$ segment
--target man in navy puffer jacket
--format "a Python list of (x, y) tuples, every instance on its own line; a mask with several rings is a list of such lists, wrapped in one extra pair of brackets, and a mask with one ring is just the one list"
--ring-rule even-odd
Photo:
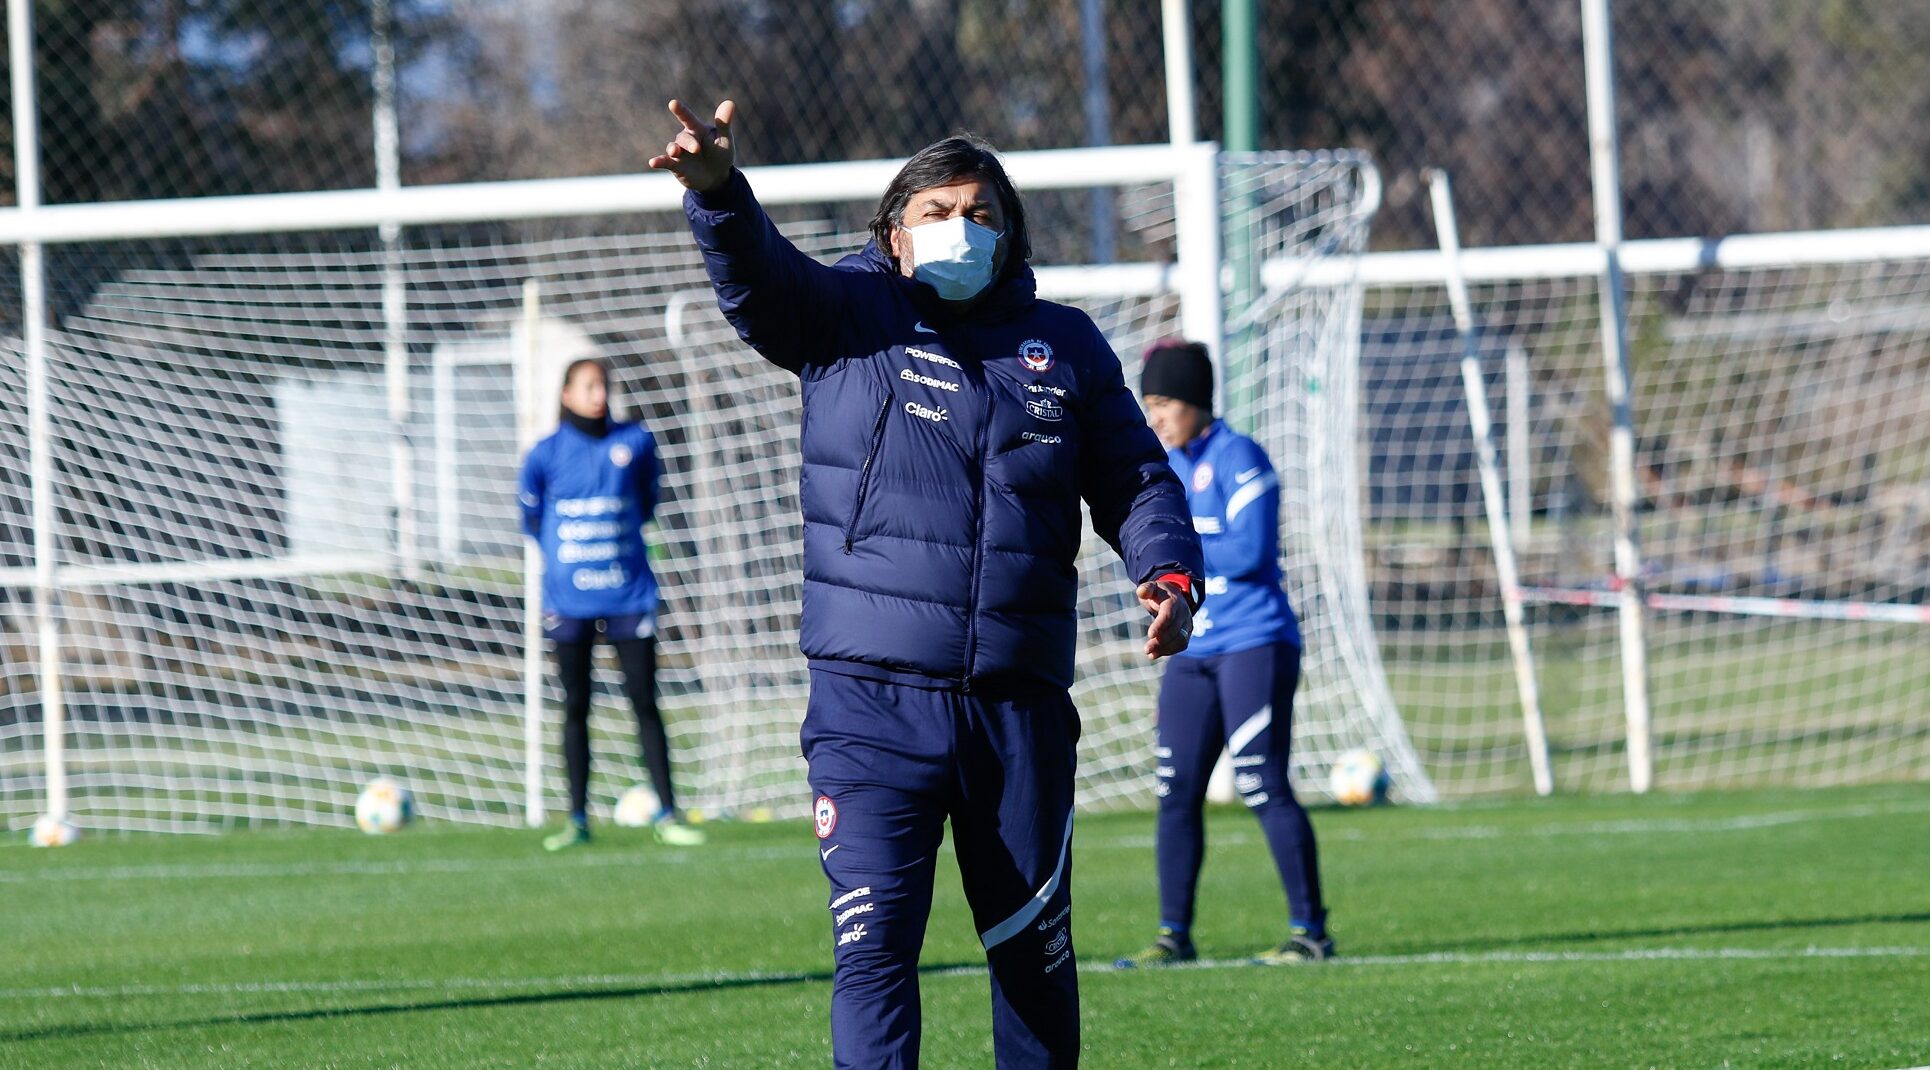
[(681, 130), (651, 166), (672, 172), (688, 189), (685, 208), (724, 313), (753, 348), (801, 378), (805, 573), (801, 642), (813, 679), (802, 735), (831, 914), (835, 967), (831, 1019), (837, 1067), (916, 1067), (920, 1030), (916, 972), (945, 818), (951, 818), (961, 877), (991, 967), (996, 1065), (1006, 1069), (1077, 1065), (1078, 1018), (1068, 862), (1078, 717), (1067, 694), (1073, 675), (1082, 497), (1098, 531), (1119, 553), (1151, 619), (1144, 652), (1156, 659), (1185, 649), (1204, 573), (1185, 498), (1106, 341), (1082, 311), (1036, 299), (1022, 203), (988, 145), (950, 137), (912, 157), (884, 193), (868, 248), (830, 268), (807, 257), (779, 234), (732, 163), (729, 101), (709, 126), (672, 101)]

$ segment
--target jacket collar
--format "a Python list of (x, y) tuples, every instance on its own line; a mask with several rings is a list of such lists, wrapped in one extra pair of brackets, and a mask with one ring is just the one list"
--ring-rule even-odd
[(907, 295), (919, 312), (928, 319), (952, 323), (962, 322), (997, 323), (1013, 319), (1029, 310), (1036, 300), (1036, 278), (1029, 264), (1022, 265), (1018, 271), (994, 282), (987, 293), (961, 315), (950, 303), (940, 299), (932, 288), (925, 284), (898, 274), (891, 258), (873, 240), (860, 251), (840, 259), (839, 266), (851, 270), (876, 272), (890, 276), (907, 291)]
[(1217, 435), (1224, 427), (1224, 420), (1216, 418), (1193, 440), (1178, 448), (1189, 461), (1197, 462)]
[(564, 407), (560, 414), (563, 423), (592, 439), (601, 439), (607, 436), (613, 428), (614, 420), (607, 413), (603, 416), (592, 419), (577, 414)]

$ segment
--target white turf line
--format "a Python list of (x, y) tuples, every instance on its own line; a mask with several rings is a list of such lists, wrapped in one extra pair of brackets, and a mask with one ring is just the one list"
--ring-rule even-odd
[(523, 871), (554, 872), (577, 868), (656, 867), (709, 861), (730, 862), (808, 858), (801, 847), (770, 847), (756, 848), (714, 848), (665, 851), (631, 850), (620, 853), (497, 859), (440, 859), (298, 863), (163, 864), (130, 866), (56, 868), (32, 872), (0, 871), (0, 884), (28, 884), (45, 881), (96, 881), (333, 876), (394, 876)]
[[(709, 862), (771, 861), (804, 857), (801, 849), (785, 846), (723, 847), (668, 851), (629, 851), (619, 854), (575, 854), (559, 858), (485, 859), (443, 859), (308, 863), (159, 864), (134, 866), (58, 867), (30, 872), (0, 870), (0, 885), (56, 881), (94, 881), (292, 877), (342, 875), (401, 876), (423, 874), (566, 870), (573, 867), (591, 868), (676, 865)], [(1343, 829), (1320, 834), (1326, 839), (1383, 843), (1404, 840), (1490, 840), (1551, 837), (1736, 832), (1811, 822), (1930, 812), (1930, 803), (1899, 802), (1697, 819), (1639, 819), (1542, 825), (1517, 828), (1489, 825), (1461, 825), (1394, 831)], [(1144, 850), (1154, 846), (1150, 834), (1076, 840), (1080, 850)], [(1233, 832), (1212, 837), (1216, 845), (1239, 845), (1259, 841), (1253, 833)]]
[[(712, 971), (657, 974), (598, 974), (508, 978), (462, 977), (384, 980), (276, 981), (166, 985), (60, 986), (0, 989), (0, 999), (117, 998), (144, 996), (301, 993), (322, 994), (460, 990), (579, 989), (725, 986), (758, 983), (800, 983), (825, 979), (823, 972)], [(1502, 964), (1542, 964), (1743, 960), (1857, 959), (1930, 957), (1930, 947), (1890, 947), (1722, 948), (1664, 948), (1598, 952), (1441, 952), (1406, 955), (1342, 956), (1314, 969)], [(1175, 970), (1261, 969), (1244, 959), (1219, 959), (1161, 968)], [(1135, 973), (1112, 969), (1109, 960), (1081, 960), (1080, 975), (1090, 978)], [(983, 976), (984, 966), (962, 966), (927, 971), (939, 976)]]

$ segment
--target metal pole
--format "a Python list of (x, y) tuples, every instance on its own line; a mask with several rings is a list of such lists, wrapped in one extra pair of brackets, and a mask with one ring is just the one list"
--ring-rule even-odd
[[(728, 370), (719, 367), (714, 352), (693, 337), (689, 326), (692, 310), (714, 305), (714, 292), (707, 288), (673, 293), (665, 309), (665, 342), (668, 352), (676, 354), (689, 408), (687, 454), (690, 477), (689, 486), (702, 560), (723, 561), (742, 559), (746, 539), (732, 532), (729, 475), (718, 463), (720, 452), (713, 430), (719, 396), (728, 390)], [(706, 577), (696, 585), (692, 600), (706, 608), (690, 641), (692, 659), (708, 709), (705, 716), (730, 758), (712, 793), (724, 808), (743, 801), (749, 779), (755, 727), (746, 711), (754, 707), (746, 677), (738, 668), (755, 638), (744, 629), (751, 615), (742, 607), (743, 589), (729, 577)]]
[[(372, 123), (376, 187), (383, 190), (400, 189), (399, 122), (397, 112), (396, 79), (391, 0), (373, 0), (371, 38), (374, 64), (373, 75), (374, 105)], [(394, 242), (399, 236), (399, 226), (392, 221), (380, 225), (384, 242)]]
[(1187, 338), (1206, 344), (1217, 363), (1224, 356), (1224, 296), (1220, 281), (1222, 254), (1218, 154), (1213, 143), (1196, 143), (1182, 174), (1174, 181), (1181, 329)]
[[(1258, 301), (1259, 285), (1258, 251), (1263, 239), (1265, 206), (1263, 194), (1234, 178), (1223, 191), (1224, 257), (1231, 274), (1228, 302), (1236, 322), (1247, 323), (1246, 328), (1228, 334), (1220, 363), (1222, 414), (1249, 431), (1259, 431), (1253, 407), (1257, 394), (1254, 376), (1260, 343), (1257, 327), (1245, 313)], [(1223, 150), (1228, 154), (1256, 152), (1259, 140), (1257, 16), (1255, 0), (1223, 0), (1222, 15)]]
[[(58, 611), (56, 518), (51, 426), (44, 249), (37, 241), (20, 245), (23, 340), (25, 350), (29, 489), (33, 530), (35, 626), (38, 652), (38, 685), (42, 714), (47, 816), (64, 822), (69, 806), (65, 765), (65, 719), (60, 625)], [(31, 0), (7, 0), (17, 206), (25, 214), (39, 210), (41, 189)]]
[[(420, 569), (414, 485), (414, 449), (409, 427), (412, 414), (407, 343), (407, 307), (399, 224), (391, 219), (378, 226), (383, 248), (382, 302), (384, 331), (384, 363), (390, 424), (392, 503), (396, 528), (396, 550), (404, 578), (419, 579)], [(394, 191), (401, 187), (391, 0), (373, 0), (371, 37), (374, 60), (373, 80), (374, 102), (372, 121), (377, 190)]]
[(448, 344), (437, 346), (434, 353), (432, 375), (432, 398), (434, 427), (437, 560), (445, 567), (452, 567), (461, 555), (462, 541), (459, 476), (456, 446), (457, 423), (456, 414), (457, 377), (454, 354)]
[(1600, 318), (1607, 397), (1612, 411), (1610, 466), (1616, 576), (1620, 594), (1619, 617), (1630, 785), (1634, 793), (1646, 793), (1652, 785), (1651, 713), (1648, 689), (1642, 563), (1637, 536), (1631, 382), (1627, 350), (1624, 282), (1620, 261), (1622, 224), (1611, 27), (1608, 0), (1582, 0), (1583, 34), (1597, 245), (1601, 253)]
[(1222, 142), (1226, 152), (1251, 152), (1257, 150), (1259, 138), (1257, 17), (1257, 0), (1224, 0), (1222, 14), (1224, 116)]
[(1188, 0), (1162, 0), (1163, 47), (1169, 132), (1169, 140), (1176, 145), (1191, 144), (1198, 139), (1195, 112), (1190, 17)]
[(1465, 280), (1460, 270), (1458, 232), (1449, 176), (1437, 168), (1428, 173), (1435, 222), (1455, 324), (1462, 344), (1461, 370), (1495, 566), (1501, 590), (1505, 624), (1521, 705), (1534, 785), (1539, 796), (1553, 793), (1552, 769), (1531, 647), (1525, 624), (1521, 590), (1502, 493), (1485, 380), (1481, 372), (1471, 303)]
[(1532, 503), (1532, 464), (1530, 446), (1530, 396), (1532, 388), (1527, 353), (1519, 344), (1510, 344), (1505, 359), (1507, 418), (1507, 482), (1509, 497), (1508, 513), (1514, 547), (1518, 554), (1528, 550), (1531, 533)]
[[(1081, 0), (1082, 52), (1085, 88), (1086, 145), (1097, 147), (1111, 144), (1110, 97), (1106, 52), (1106, 22), (1104, 14), (1104, 0)], [(1089, 195), (1089, 207), (1094, 263), (1111, 263), (1115, 258), (1115, 219), (1114, 196), (1110, 186), (1093, 189)]]
[[(526, 823), (533, 828), (544, 822), (544, 804), (542, 792), (543, 743), (542, 551), (534, 539), (524, 540), (524, 600), (523, 643), (525, 775)], [(525, 456), (536, 441), (539, 416), (536, 403), (540, 321), (540, 283), (534, 277), (523, 282), (520, 338), (513, 338), (514, 379), (518, 425), (519, 454)]]
[[(1220, 154), (1212, 143), (1196, 143), (1188, 154), (1186, 167), (1173, 182), (1173, 210), (1179, 259), (1179, 329), (1188, 339), (1205, 344), (1216, 364), (1226, 360), (1226, 294), (1220, 290), (1220, 266), (1224, 260), (1222, 206), (1220, 199)], [(1234, 781), (1224, 752), (1205, 789), (1215, 802), (1231, 802)], [(1226, 396), (1226, 376), (1220, 378), (1220, 396)]]

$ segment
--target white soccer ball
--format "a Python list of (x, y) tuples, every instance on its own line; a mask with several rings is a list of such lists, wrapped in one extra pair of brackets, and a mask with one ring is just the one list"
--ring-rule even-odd
[(661, 809), (660, 799), (656, 792), (648, 786), (639, 784), (626, 790), (620, 798), (614, 812), (614, 821), (619, 826), (635, 828), (651, 826)]
[(30, 832), (30, 842), (37, 847), (58, 847), (70, 845), (78, 839), (80, 834), (78, 827), (60, 816), (52, 814), (42, 816), (35, 821)]
[(1335, 801), (1346, 806), (1364, 806), (1384, 801), (1389, 787), (1389, 777), (1380, 759), (1369, 750), (1355, 749), (1344, 753), (1337, 759), (1330, 772), (1329, 791)]
[(358, 828), (369, 834), (384, 834), (396, 832), (408, 824), (414, 817), (413, 797), (408, 790), (389, 777), (378, 777), (367, 785), (359, 795), (355, 809), (355, 817)]

